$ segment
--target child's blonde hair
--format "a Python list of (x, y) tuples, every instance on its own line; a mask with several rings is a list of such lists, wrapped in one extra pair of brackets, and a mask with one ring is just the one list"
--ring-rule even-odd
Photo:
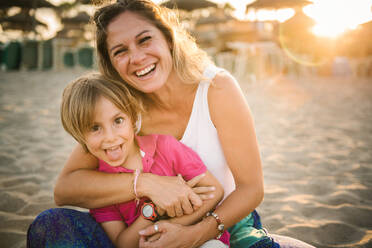
[(94, 113), (96, 103), (101, 96), (106, 98), (122, 111), (130, 117), (134, 128), (136, 129), (136, 123), (143, 109), (141, 101), (132, 95), (126, 86), (121, 82), (112, 81), (97, 73), (92, 73), (80, 77), (68, 84), (63, 93), (60, 111), (62, 124), (65, 130), (75, 138), (84, 148), (88, 152), (85, 142), (85, 133), (90, 130), (93, 123)]

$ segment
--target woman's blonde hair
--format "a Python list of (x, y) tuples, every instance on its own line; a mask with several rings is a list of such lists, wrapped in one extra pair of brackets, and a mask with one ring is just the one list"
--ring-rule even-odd
[[(185, 30), (178, 21), (178, 17), (174, 11), (158, 5), (149, 0), (118, 0), (118, 1), (100, 8), (95, 13), (93, 19), (96, 29), (96, 45), (98, 56), (99, 67), (102, 74), (108, 77), (125, 83), (115, 69), (111, 63), (107, 47), (107, 26), (119, 15), (127, 11), (134, 13), (144, 18), (150, 23), (157, 27), (163, 34), (171, 46), (171, 52), (173, 60), (173, 67), (183, 82), (188, 83), (194, 83), (204, 79), (203, 72), (206, 66), (212, 63), (206, 53), (198, 47), (195, 41)], [(123, 32), (125, 32), (125, 25), (123, 25)]]
[(131, 118), (132, 124), (135, 129), (136, 123), (143, 109), (141, 102), (135, 97), (131, 93), (127, 87), (123, 83), (114, 81), (106, 78), (100, 74), (96, 73), (92, 73), (80, 77), (68, 84), (63, 93), (60, 111), (61, 119), (64, 129), (76, 139), (84, 148), (88, 152), (85, 142), (85, 133), (90, 130), (93, 123), (94, 113), (96, 103), (100, 97), (105, 97), (117, 107)]

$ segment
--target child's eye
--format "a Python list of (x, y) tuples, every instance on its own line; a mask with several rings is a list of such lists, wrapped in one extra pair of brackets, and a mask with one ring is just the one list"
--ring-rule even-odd
[(122, 124), (124, 122), (124, 118), (120, 117), (119, 117), (115, 119), (115, 123), (118, 124)]
[(99, 131), (100, 127), (99, 125), (93, 125), (91, 128), (91, 132), (94, 132)]

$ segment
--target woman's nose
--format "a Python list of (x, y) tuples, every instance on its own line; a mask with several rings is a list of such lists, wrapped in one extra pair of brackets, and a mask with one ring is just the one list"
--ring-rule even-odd
[(132, 51), (130, 55), (130, 63), (135, 64), (139, 64), (143, 61), (145, 57), (145, 53), (139, 49), (135, 49), (137, 50)]

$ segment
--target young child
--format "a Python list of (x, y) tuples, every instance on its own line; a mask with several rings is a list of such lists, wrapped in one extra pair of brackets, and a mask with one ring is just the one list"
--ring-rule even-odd
[[(73, 136), (85, 149), (99, 160), (99, 166), (98, 170), (109, 173), (133, 173), (133, 193), (137, 200), (90, 210), (91, 215), (99, 222), (116, 247), (138, 247), (140, 237), (138, 232), (158, 220), (155, 206), (145, 198), (137, 199), (136, 184), (141, 177), (140, 172), (157, 174), (163, 176), (175, 176), (180, 174), (185, 180), (189, 180), (201, 174), (205, 173), (204, 177), (199, 181), (198, 186), (212, 186), (216, 188), (213, 199), (204, 201), (202, 206), (192, 214), (166, 220), (186, 225), (194, 223), (201, 219), (208, 211), (212, 210), (223, 197), (223, 189), (217, 180), (209, 173), (197, 154), (171, 136), (163, 135), (136, 136), (136, 121), (143, 110), (141, 104), (122, 83), (111, 81), (98, 74), (88, 74), (73, 81), (64, 89), (61, 107), (61, 118), (63, 126), (67, 132)], [(229, 247), (229, 234), (225, 230), (218, 240), (213, 240), (213, 247)]]

